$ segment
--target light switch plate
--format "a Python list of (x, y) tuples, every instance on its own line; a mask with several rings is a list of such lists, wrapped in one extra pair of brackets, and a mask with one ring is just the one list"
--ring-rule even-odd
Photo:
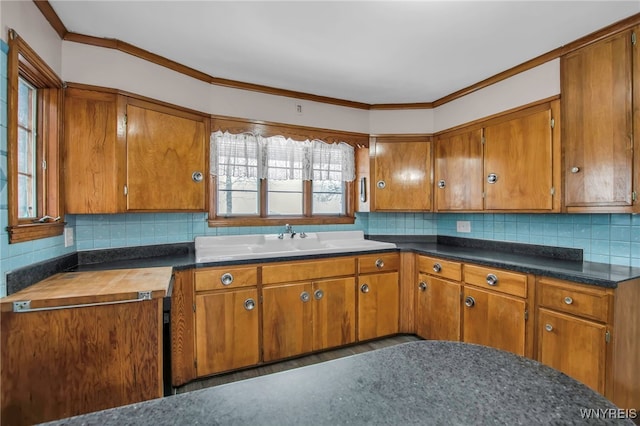
[(69, 247), (73, 245), (74, 243), (74, 235), (73, 228), (68, 227), (64, 227), (64, 243), (65, 247)]
[(457, 221), (456, 226), (456, 228), (457, 232), (462, 233), (470, 233), (471, 231), (471, 225), (470, 221)]

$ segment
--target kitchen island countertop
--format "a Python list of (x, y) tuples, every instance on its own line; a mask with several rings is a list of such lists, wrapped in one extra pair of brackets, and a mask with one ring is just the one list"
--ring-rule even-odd
[[(142, 425), (207, 424), (308, 425), (420, 424), (449, 425), (489, 424), (529, 425), (572, 424), (634, 424), (628, 418), (636, 415), (631, 411), (619, 410), (601, 395), (563, 374), (532, 360), (487, 347), (457, 342), (418, 341), (247, 380), (56, 421), (52, 425), (114, 425), (131, 424)], [(589, 420), (596, 412), (601, 418)]]

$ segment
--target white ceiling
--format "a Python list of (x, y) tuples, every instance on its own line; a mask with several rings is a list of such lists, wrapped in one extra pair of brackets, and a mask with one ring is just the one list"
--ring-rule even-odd
[(69, 31), (87, 35), (118, 39), (216, 77), (369, 104), (431, 102), (561, 46), (640, 11), (640, 1), (235, 1), (78, 1), (50, 0), (51, 5)]

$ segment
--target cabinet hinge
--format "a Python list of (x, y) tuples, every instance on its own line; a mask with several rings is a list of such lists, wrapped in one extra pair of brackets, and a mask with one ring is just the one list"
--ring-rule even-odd
[(127, 185), (124, 185), (123, 191), (125, 196), (128, 195), (128, 189)]
[(555, 127), (555, 119), (552, 118), (550, 122), (550, 125), (553, 130)]
[(635, 201), (633, 202), (637, 201), (637, 192), (635, 191), (633, 192), (632, 193), (632, 201)]
[(128, 119), (128, 118), (127, 114), (124, 114), (124, 124), (126, 127)]
[(194, 368), (197, 369), (197, 359), (194, 359)]
[(483, 135), (481, 138), (481, 144), (484, 145), (485, 145), (486, 139)]
[(552, 195), (555, 195), (555, 187), (552, 187), (550, 191), (551, 196)]
[(41, 165), (42, 170), (46, 170), (47, 168), (47, 164), (46, 160), (42, 160)]
[(633, 32), (632, 31), (631, 38), (632, 45), (636, 45), (637, 39), (636, 34), (637, 33)]
[(194, 302), (192, 308), (193, 308), (193, 312), (196, 312), (196, 305)]
[(524, 320), (527, 321), (529, 316), (528, 311), (529, 310), (525, 310), (524, 313)]
[(486, 198), (486, 192), (482, 192), (482, 197), (483, 199)]
[(610, 331), (607, 330), (605, 333), (605, 341), (606, 343), (610, 343), (611, 337)]

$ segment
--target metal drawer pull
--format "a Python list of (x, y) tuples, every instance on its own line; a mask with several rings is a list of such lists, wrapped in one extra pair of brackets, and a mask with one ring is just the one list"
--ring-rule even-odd
[(308, 292), (304, 291), (300, 294), (300, 300), (303, 302), (308, 302), (310, 300), (310, 296)]
[(76, 308), (103, 306), (144, 301), (152, 299), (152, 291), (142, 291), (138, 292), (138, 298), (116, 301), (102, 302), (70, 305), (38, 308), (30, 308), (31, 301), (21, 301), (13, 302), (13, 312), (29, 312), (46, 311)]
[(496, 286), (498, 283), (498, 277), (494, 274), (488, 274), (486, 278), (486, 281), (488, 285), (492, 286)]
[(381, 259), (377, 259), (375, 263), (375, 266), (379, 269), (383, 268), (384, 266), (384, 261)]
[(436, 262), (433, 266), (433, 271), (437, 273), (441, 272), (442, 268), (441, 264), (437, 263)]
[(551, 324), (547, 324), (545, 325), (545, 329), (547, 332), (551, 332), (553, 330), (553, 326)]
[(427, 284), (424, 282), (420, 282), (418, 286), (419, 290), (424, 292), (425, 291), (427, 290)]
[(440, 189), (444, 189), (446, 185), (446, 184), (445, 180), (439, 180), (438, 183), (438, 188)]
[(245, 299), (244, 306), (247, 311), (250, 311), (254, 309), (255, 307), (255, 300), (251, 298), (250, 298), (246, 300)]
[(361, 292), (364, 293), (368, 293), (370, 290), (369, 286), (367, 285), (369, 284), (362, 284), (362, 286), (360, 288)]
[(487, 176), (487, 182), (490, 184), (494, 184), (497, 182), (498, 178), (498, 177), (496, 174), (492, 173)]
[(465, 305), (470, 308), (474, 306), (475, 304), (475, 300), (473, 297), (469, 296), (465, 298)]
[(573, 299), (572, 298), (567, 296), (567, 297), (564, 298), (564, 303), (568, 305), (571, 305), (573, 303)]
[(571, 173), (575, 173), (574, 174), (579, 172), (580, 170), (580, 168), (576, 166), (575, 166), (571, 168)]
[(319, 289), (314, 292), (314, 298), (317, 300), (321, 300), (323, 298), (324, 294), (323, 290)]
[(230, 273), (225, 273), (220, 277), (221, 282), (224, 286), (228, 286), (229, 285), (233, 282), (234, 278), (232, 274)]

